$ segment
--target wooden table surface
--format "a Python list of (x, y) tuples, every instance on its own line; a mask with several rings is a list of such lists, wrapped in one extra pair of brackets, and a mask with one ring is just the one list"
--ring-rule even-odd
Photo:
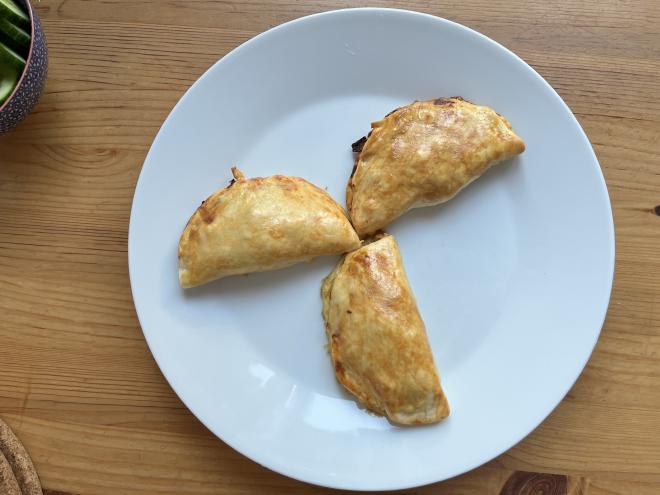
[[(520, 2), (512, 0), (375, 2), (330, 0), (222, 0), (43, 0), (38, 4), (50, 50), (50, 71), (45, 93), (34, 112), (16, 130), (0, 138), (0, 414), (26, 443), (46, 489), (84, 494), (211, 493), (325, 494), (333, 492), (282, 477), (241, 456), (209, 433), (182, 404), (161, 375), (147, 347), (134, 312), (127, 269), (127, 229), (133, 191), (143, 161), (158, 128), (184, 90), (214, 62), (241, 43), (272, 26), (314, 12), (359, 5), (397, 6), (444, 16), (478, 30), (517, 52), (553, 85), (575, 113), (594, 146), (608, 184), (616, 225), (617, 268), (609, 313), (596, 350), (577, 383), (551, 416), (524, 441), (488, 464), (454, 480), (404, 492), (411, 494), (577, 493), (595, 495), (660, 493), (660, 72), (660, 3), (656, 0), (535, 0)], [(556, 484), (554, 490), (534, 492), (504, 482), (532, 477), (516, 471), (554, 473), (534, 478)]]

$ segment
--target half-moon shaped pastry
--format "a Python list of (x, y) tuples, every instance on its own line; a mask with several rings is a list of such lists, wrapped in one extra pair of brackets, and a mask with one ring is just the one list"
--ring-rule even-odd
[(328, 344), (338, 381), (371, 411), (383, 415), (400, 424), (425, 424), (439, 421), (449, 414), (449, 407), (441, 386), (424, 325), (406, 276), (397, 243), (391, 235), (384, 234), (355, 251), (346, 254), (333, 271), (323, 282), (321, 292)]
[(230, 185), (214, 193), (202, 203), (189, 220), (180, 238), (178, 249), (180, 285), (185, 289), (227, 276), (281, 268), (322, 255), (342, 253), (358, 248), (361, 244), (344, 211), (326, 192), (301, 178), (278, 175), (247, 179), (235, 166), (232, 170), (234, 177)]
[(353, 145), (354, 151), (359, 152), (352, 175), (347, 186), (347, 206), (354, 226), (361, 237), (383, 228), (409, 209), (437, 204), (447, 201), (494, 164), (524, 152), (525, 144), (513, 131), (508, 121), (490, 108), (473, 104), (457, 96), (427, 101), (418, 101), (395, 110), (379, 121), (372, 123), (372, 130), (367, 138), (363, 138)]

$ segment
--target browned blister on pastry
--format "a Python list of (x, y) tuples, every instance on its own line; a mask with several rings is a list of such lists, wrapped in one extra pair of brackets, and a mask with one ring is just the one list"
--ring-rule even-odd
[(425, 424), (439, 421), (449, 414), (449, 407), (441, 386), (424, 325), (404, 270), (400, 253), (394, 237), (384, 234), (370, 240), (367, 244), (343, 257), (334, 270), (323, 282), (321, 292), (329, 349), (338, 381), (363, 404), (373, 412), (388, 416), (392, 421), (402, 424)]
[(515, 134), (507, 120), (490, 108), (473, 104), (457, 96), (413, 103), (395, 110), (379, 121), (372, 123), (372, 130), (365, 142), (358, 141), (354, 147), (359, 152), (353, 172), (347, 187), (347, 206), (354, 226), (361, 237), (381, 229), (410, 209), (438, 204), (447, 201), (494, 164), (522, 153), (526, 147), (523, 140)]
[(328, 193), (301, 178), (278, 175), (246, 179), (238, 169), (232, 168), (235, 178), (229, 186), (216, 192), (203, 202), (189, 220), (180, 238), (178, 249), (180, 285), (185, 288), (196, 286), (222, 277), (281, 268), (322, 255), (343, 253), (360, 247), (360, 241), (343, 210)]

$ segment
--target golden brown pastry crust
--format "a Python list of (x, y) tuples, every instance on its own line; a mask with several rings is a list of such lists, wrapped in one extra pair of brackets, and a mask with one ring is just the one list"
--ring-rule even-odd
[(525, 148), (524, 142), (513, 131), (508, 121), (490, 108), (473, 104), (457, 96), (413, 103), (395, 110), (379, 121), (372, 123), (372, 131), (366, 140), (355, 143), (354, 150), (360, 152), (347, 187), (347, 206), (354, 226), (361, 237), (383, 228), (409, 209), (442, 203), (450, 199), (492, 165), (523, 152)]
[(360, 242), (343, 209), (324, 191), (301, 178), (278, 175), (248, 179), (235, 167), (231, 169), (235, 178), (229, 186), (214, 193), (192, 215), (181, 236), (178, 249), (180, 285), (185, 288), (196, 286), (226, 276), (281, 268), (322, 255), (343, 253), (360, 247)]
[(346, 255), (322, 284), (323, 313), (330, 352), (338, 381), (372, 412), (387, 415), (392, 421), (402, 424), (425, 424), (439, 421), (449, 414), (448, 404), (440, 384), (424, 325), (406, 276), (397, 244), (393, 236), (384, 234), (372, 242)]

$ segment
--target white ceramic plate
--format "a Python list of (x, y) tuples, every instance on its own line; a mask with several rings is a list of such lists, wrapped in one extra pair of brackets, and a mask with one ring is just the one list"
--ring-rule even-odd
[[(614, 266), (613, 224), (606, 186), (590, 144), (573, 115), (553, 89), (521, 59), (485, 36), (446, 20), (414, 12), (380, 9), (358, 9), (324, 13), (287, 23), (254, 38), (219, 61), (190, 88), (165, 121), (144, 164), (135, 193), (129, 233), (129, 263), (135, 307), (151, 351), (174, 390), (197, 417), (221, 439), (256, 462), (291, 477), (326, 486), (356, 489), (397, 489), (442, 480), (478, 466), (510, 448), (535, 428), (563, 398), (582, 370), (596, 342), (608, 305)], [(406, 269), (422, 313), (453, 414), (440, 424), (424, 427), (398, 427), (362, 411), (336, 382), (325, 345), (318, 286), (338, 259), (330, 256), (284, 270), (231, 278), (185, 292), (177, 284), (177, 243), (185, 222), (203, 199), (229, 181), (229, 165), (238, 164), (248, 176), (283, 174), (301, 176), (324, 188), (344, 205), (344, 188), (354, 162), (349, 144), (367, 133), (371, 122), (410, 100), (457, 95), (492, 107), (507, 117), (528, 146), (523, 156), (491, 170), (447, 205), (411, 211), (388, 228), (400, 243)]]

